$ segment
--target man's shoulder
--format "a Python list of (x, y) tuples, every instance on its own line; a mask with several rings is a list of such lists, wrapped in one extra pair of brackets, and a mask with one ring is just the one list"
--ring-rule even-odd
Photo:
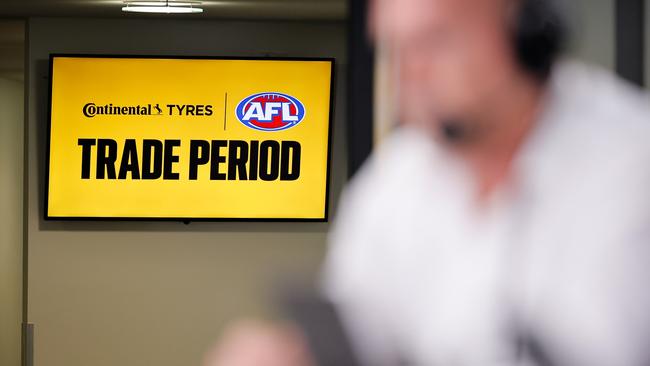
[(603, 196), (620, 198), (621, 203), (624, 196), (647, 197), (650, 184), (650, 171), (645, 167), (650, 166), (650, 101), (646, 92), (623, 81), (605, 69), (574, 62), (565, 62), (556, 69), (550, 91), (550, 100), (536, 140), (524, 156), (524, 163), (528, 163), (528, 171), (544, 186), (573, 193), (594, 201)]
[[(549, 89), (550, 102), (547, 106), (545, 122), (548, 128), (540, 129), (552, 149), (566, 152), (572, 151), (575, 158), (612, 154), (621, 157), (639, 158), (650, 154), (650, 145), (647, 141), (650, 136), (650, 98), (647, 92), (622, 80), (609, 71), (602, 68), (573, 61), (563, 61), (556, 69)], [(548, 150), (549, 155), (556, 155)]]
[(588, 123), (601, 128), (614, 127), (618, 129), (639, 128), (650, 128), (650, 96), (648, 92), (619, 78), (611, 71), (598, 66), (570, 60), (562, 60), (556, 68), (551, 83), (551, 92), (556, 96), (554, 102), (565, 112), (570, 114), (581, 115), (588, 118), (577, 118), (576, 122)]
[(399, 187), (405, 187), (417, 180), (422, 178), (425, 173), (439, 171), (439, 166), (446, 163), (445, 153), (442, 149), (427, 132), (413, 127), (399, 127), (391, 133), (377, 146), (368, 160), (352, 180), (349, 188), (355, 190), (371, 190), (375, 193), (386, 191), (394, 192), (399, 191)]
[(395, 130), (374, 149), (373, 153), (351, 180), (345, 188), (341, 202), (341, 210), (356, 217), (365, 217), (369, 221), (388, 220), (412, 202), (428, 197), (435, 192), (442, 192), (452, 177), (454, 167), (445, 154), (444, 149), (435, 142), (433, 137), (420, 129), (409, 127), (400, 127)]

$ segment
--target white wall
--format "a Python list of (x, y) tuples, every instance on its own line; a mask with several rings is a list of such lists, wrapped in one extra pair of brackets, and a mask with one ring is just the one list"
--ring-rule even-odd
[(21, 329), (22, 313), (22, 274), (23, 202), (22, 198), (23, 188), (23, 146), (24, 124), (23, 120), (24, 104), (23, 84), (17, 81), (0, 78), (0, 366), (20, 366)]
[(613, 70), (615, 66), (615, 5), (614, 0), (568, 0), (566, 1), (558, 1), (565, 9), (567, 16), (571, 34), (571, 41), (568, 47), (569, 54), (577, 57), (583, 60), (601, 65)]
[(345, 94), (345, 29), (343, 23), (180, 21), (153, 19), (87, 19), (38, 18), (29, 20), (28, 119), (28, 245), (29, 249), (28, 318), (35, 326), (35, 364), (39, 366), (163, 366), (198, 365), (203, 352), (230, 318), (243, 315), (269, 315), (268, 296), (279, 273), (288, 272), (302, 278), (314, 277), (324, 252), (327, 223), (194, 223), (187, 225), (171, 222), (43, 222), (44, 138), (47, 114), (48, 54), (52, 52), (87, 53), (210, 55), (260, 56), (269, 53), (286, 56), (331, 56), (337, 58), (336, 112), (334, 122), (332, 177), (332, 201), (336, 200), (346, 175), (344, 138)]

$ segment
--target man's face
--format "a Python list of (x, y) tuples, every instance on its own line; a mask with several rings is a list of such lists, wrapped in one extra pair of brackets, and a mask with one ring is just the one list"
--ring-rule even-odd
[(508, 23), (508, 11), (513, 1), (503, 0), (373, 0), (370, 18), (373, 36), (392, 51), (399, 70), (400, 117), (405, 120), (436, 124), (445, 119), (471, 120), (490, 106), (490, 99), (504, 87), (504, 82), (519, 71), (514, 58)]

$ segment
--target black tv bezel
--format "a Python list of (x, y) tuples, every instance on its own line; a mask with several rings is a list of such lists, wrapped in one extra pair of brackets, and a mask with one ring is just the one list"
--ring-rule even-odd
[[(336, 83), (336, 58), (332, 57), (269, 57), (237, 56), (206, 56), (184, 55), (142, 55), (120, 54), (88, 54), (66, 53), (50, 53), (49, 58), (48, 91), (48, 102), (45, 167), (44, 204), (44, 220), (49, 221), (148, 221), (152, 222), (167, 221), (190, 223), (191, 222), (329, 222), (329, 204), (331, 171), (333, 125)], [(273, 61), (314, 61), (330, 63), (330, 91), (327, 146), (326, 179), (325, 200), (323, 216), (316, 218), (266, 218), (244, 217), (166, 217), (144, 216), (137, 217), (121, 216), (49, 216), (50, 161), (52, 110), (53, 62), (56, 57), (91, 58), (112, 58), (119, 59), (123, 58), (138, 59), (178, 59), (201, 60), (240, 60), (245, 61), (250, 60)]]

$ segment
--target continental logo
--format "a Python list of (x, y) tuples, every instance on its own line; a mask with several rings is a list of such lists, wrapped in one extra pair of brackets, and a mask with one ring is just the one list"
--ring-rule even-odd
[(213, 105), (185, 105), (167, 104), (162, 106), (158, 104), (132, 105), (115, 105), (111, 103), (108, 104), (98, 105), (92, 102), (84, 104), (82, 111), (83, 115), (88, 118), (92, 118), (99, 115), (104, 115), (111, 116), (116, 115), (120, 116), (125, 115), (158, 115), (181, 116), (212, 116), (213, 112)]
[(254, 94), (243, 99), (236, 107), (236, 114), (239, 121), (249, 128), (262, 131), (279, 131), (288, 129), (296, 126), (304, 119), (305, 113), (305, 106), (296, 98), (286, 94), (275, 92), (267, 92)]

